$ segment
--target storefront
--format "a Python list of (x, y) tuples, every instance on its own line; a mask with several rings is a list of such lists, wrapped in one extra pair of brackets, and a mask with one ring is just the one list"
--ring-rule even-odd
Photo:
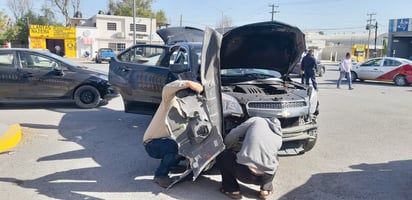
[(410, 59), (412, 60), (412, 25), (409, 23), (412, 23), (412, 18), (405, 18), (403, 19), (391, 19), (389, 22), (389, 33), (388, 44), (389, 50), (387, 54), (389, 56), (405, 58)]
[(75, 27), (52, 26), (40, 25), (30, 25), (30, 37), (29, 48), (34, 49), (47, 49), (56, 54), (63, 55), (67, 57), (72, 58), (76, 57), (76, 31)]

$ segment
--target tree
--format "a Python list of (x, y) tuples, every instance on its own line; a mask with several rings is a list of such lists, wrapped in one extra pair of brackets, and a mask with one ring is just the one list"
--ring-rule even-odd
[[(135, 0), (136, 6), (136, 17), (156, 18), (157, 23), (158, 27), (159, 25), (163, 25), (167, 23), (167, 20), (165, 14), (163, 10), (161, 10), (157, 12), (153, 12), (151, 6), (154, 1), (155, 0)], [(133, 16), (133, 0), (121, 0), (117, 1), (113, 0), (109, 0), (108, 7), (109, 11), (108, 12), (115, 15), (122, 16)]]
[[(50, 0), (53, 6), (56, 6), (60, 12), (65, 18), (65, 22), (66, 26), (70, 25), (70, 12), (74, 13), (73, 14), (72, 16), (75, 16), (79, 11), (80, 4), (80, 0), (70, 0), (72, 1), (66, 0)], [(72, 5), (73, 9), (72, 11), (68, 8)]]
[(32, 0), (7, 0), (7, 5), (13, 14), (16, 22), (19, 18), (20, 19), (30, 10), (32, 10), (33, 6)]

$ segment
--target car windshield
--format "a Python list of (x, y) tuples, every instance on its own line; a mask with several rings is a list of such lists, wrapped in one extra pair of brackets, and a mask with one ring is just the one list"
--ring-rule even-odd
[(224, 76), (254, 76), (258, 78), (266, 78), (270, 77), (277, 78), (281, 77), (281, 75), (279, 72), (265, 69), (247, 68), (234, 68), (232, 69), (222, 69), (221, 71), (221, 75)]

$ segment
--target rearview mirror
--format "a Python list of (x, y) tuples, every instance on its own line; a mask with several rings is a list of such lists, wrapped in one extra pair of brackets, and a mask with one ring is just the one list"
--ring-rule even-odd
[(190, 71), (190, 69), (188, 65), (178, 63), (176, 64), (171, 64), (169, 67), (170, 71), (173, 73), (181, 73)]

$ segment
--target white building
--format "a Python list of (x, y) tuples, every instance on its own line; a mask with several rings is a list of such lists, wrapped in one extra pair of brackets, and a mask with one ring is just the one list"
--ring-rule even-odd
[(133, 45), (133, 33), (135, 29), (136, 44), (164, 44), (160, 37), (156, 34), (157, 28), (156, 23), (156, 19), (152, 18), (146, 18), (136, 17), (134, 26), (133, 24), (133, 17), (108, 15), (104, 14), (96, 14), (96, 15), (88, 19), (75, 18), (71, 19), (71, 24), (76, 26), (77, 42), (77, 57), (84, 57), (88, 52), (90, 57), (94, 59), (95, 53), (99, 48), (111, 48), (117, 53)]

